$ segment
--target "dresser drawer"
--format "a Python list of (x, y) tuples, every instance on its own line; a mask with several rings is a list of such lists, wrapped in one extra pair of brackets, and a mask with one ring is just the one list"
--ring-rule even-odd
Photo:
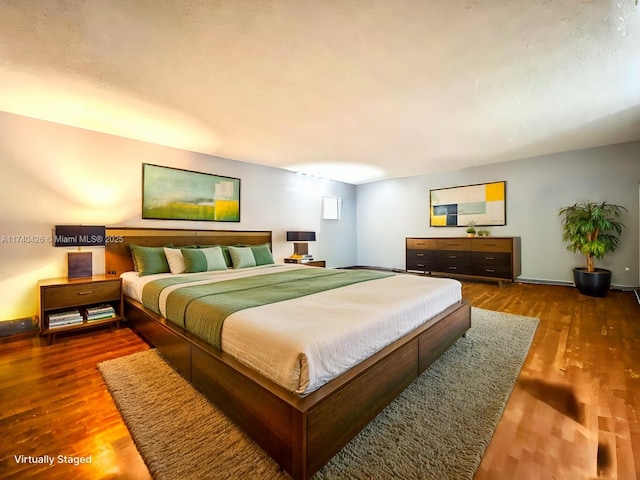
[(410, 238), (406, 238), (406, 248), (409, 250), (436, 250), (436, 240), (434, 239)]
[(472, 268), (472, 275), (491, 277), (500, 278), (505, 278), (512, 279), (513, 274), (511, 270), (511, 265), (486, 265), (474, 264)]
[(436, 250), (407, 250), (406, 255), (407, 261), (414, 260), (423, 261), (436, 260)]
[(437, 259), (439, 262), (452, 263), (471, 263), (471, 251), (444, 250), (446, 251), (437, 251)]
[(437, 271), (446, 273), (471, 274), (471, 252), (467, 251), (461, 251), (452, 250), (448, 251), (438, 251), (437, 258)]
[(505, 266), (510, 266), (511, 264), (512, 258), (511, 254), (507, 253), (486, 251), (481, 252), (475, 251), (472, 254), (472, 265), (489, 266), (496, 266), (500, 265)]
[(445, 251), (456, 250), (464, 250), (471, 251), (472, 243), (472, 239), (468, 238), (447, 238), (445, 239), (437, 239), (436, 242), (437, 249), (440, 251), (445, 250)]
[(436, 270), (436, 265), (437, 265), (435, 260), (415, 259), (411, 259), (407, 258), (406, 266), (406, 270), (412, 270), (423, 271), (423, 272)]
[(512, 239), (482, 239), (478, 238), (473, 240), (472, 245), (473, 251), (492, 252), (499, 252), (512, 253)]
[(99, 303), (114, 300), (120, 300), (121, 291), (120, 286), (120, 279), (112, 281), (98, 282), (85, 283), (87, 284), (53, 286), (44, 288), (42, 293), (43, 309), (53, 309), (84, 305), (88, 303)]

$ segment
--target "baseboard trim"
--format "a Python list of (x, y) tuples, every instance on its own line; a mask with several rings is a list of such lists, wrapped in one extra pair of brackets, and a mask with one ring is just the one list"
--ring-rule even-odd
[(533, 284), (546, 285), (559, 286), (563, 286), (574, 287), (573, 282), (554, 280), (536, 279), (522, 278), (520, 277), (515, 280), (516, 283)]

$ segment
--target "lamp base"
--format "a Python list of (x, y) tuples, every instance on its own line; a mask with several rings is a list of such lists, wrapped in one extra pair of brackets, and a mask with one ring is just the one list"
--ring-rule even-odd
[(92, 276), (92, 252), (68, 252), (68, 278), (83, 278)]
[(294, 251), (293, 255), (290, 256), (293, 258), (301, 258), (306, 255), (308, 255), (308, 243), (304, 242), (300, 243), (296, 242), (295, 244), (294, 242)]

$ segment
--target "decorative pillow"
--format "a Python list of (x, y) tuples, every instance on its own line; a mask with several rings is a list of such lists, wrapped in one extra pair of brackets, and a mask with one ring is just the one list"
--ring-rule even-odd
[(185, 262), (180, 248), (166, 248), (165, 246), (164, 250), (165, 254), (170, 270), (172, 274), (179, 274), (185, 272)]
[(236, 269), (251, 267), (256, 266), (256, 260), (254, 256), (253, 251), (250, 247), (239, 247), (229, 246), (229, 251), (233, 264), (233, 268)]
[[(170, 270), (164, 250), (164, 247), (147, 247), (134, 245), (130, 245), (134, 266), (139, 275), (142, 276), (160, 273), (168, 273)], [(170, 247), (173, 245), (168, 245), (166, 246)]]
[(227, 270), (227, 266), (220, 246), (215, 247), (192, 249), (183, 249), (182, 254), (184, 261), (186, 273), (191, 273), (207, 271), (222, 270)]
[(261, 265), (274, 264), (275, 262), (272, 253), (270, 249), (270, 245), (268, 244), (256, 245), (250, 246), (254, 256), (256, 265), (258, 266)]
[(230, 268), (233, 266), (232, 260), (228, 249), (229, 247), (225, 245), (199, 245), (196, 247), (201, 249), (206, 248), (210, 248), (217, 247), (221, 248), (225, 262), (227, 267)]

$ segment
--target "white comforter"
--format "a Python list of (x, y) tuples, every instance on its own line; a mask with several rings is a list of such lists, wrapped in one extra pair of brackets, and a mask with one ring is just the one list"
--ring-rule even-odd
[[(282, 302), (241, 310), (226, 318), (222, 333), (222, 347), (223, 351), (289, 390), (300, 394), (308, 394), (407, 333), (461, 299), (461, 284), (455, 280), (401, 274), (351, 285)], [(203, 281), (220, 281), (252, 275), (312, 267), (288, 264), (269, 268), (259, 267), (202, 274), (189, 274), (203, 276)], [(134, 272), (123, 273), (125, 294), (140, 301), (144, 285), (149, 281), (172, 275), (163, 274), (140, 277)], [(181, 285), (167, 288), (161, 295), (161, 312), (168, 293)]]

